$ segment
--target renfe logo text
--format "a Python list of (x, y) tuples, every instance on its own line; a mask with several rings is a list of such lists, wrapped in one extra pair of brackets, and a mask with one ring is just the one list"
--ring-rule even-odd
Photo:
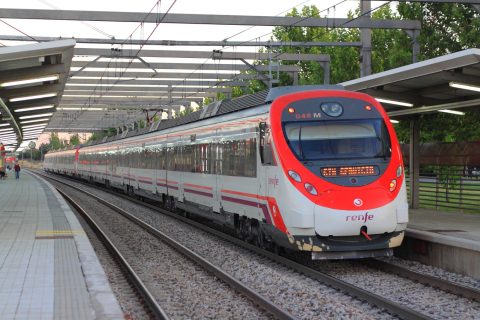
[(365, 215), (356, 215), (346, 216), (346, 221), (361, 221), (366, 222), (370, 220), (373, 220), (374, 216), (373, 214), (368, 214), (368, 212), (366, 212)]

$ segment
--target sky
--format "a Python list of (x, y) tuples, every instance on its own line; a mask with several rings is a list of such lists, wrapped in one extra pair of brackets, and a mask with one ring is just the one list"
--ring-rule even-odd
[[(10, 1), (2, 0), (2, 8), (107, 11), (148, 12), (154, 8), (153, 12), (165, 12), (171, 7), (170, 13), (213, 14), (237, 15), (272, 16), (283, 16), (295, 7), (299, 9), (306, 5), (314, 5), (321, 10), (321, 17), (342, 18), (347, 17), (348, 11), (356, 9), (359, 5), (359, 0), (336, 0), (332, 1), (318, 0), (250, 0), (235, 1), (223, 0), (164, 0), (160, 1), (154, 0), (32, 0)], [(43, 20), (4, 19), (11, 27), (0, 21), (0, 35), (22, 35), (19, 31), (15, 30), (11, 26), (30, 36), (102, 38), (114, 37), (118, 39), (125, 39), (130, 36), (135, 39), (146, 39), (154, 28), (155, 24), (146, 24), (140, 27), (138, 23), (91, 22)], [(226, 26), (167, 24), (160, 24), (151, 37), (152, 40), (207, 40), (220, 41), (226, 39), (237, 41), (260, 40), (270, 40), (272, 27)], [(165, 50), (195, 50), (210, 51), (214, 49), (221, 49), (226, 52), (241, 51), (258, 51), (259, 47), (226, 48), (218, 47), (186, 47), (171, 46), (154, 48)], [(26, 42), (0, 40), (0, 45), (17, 45), (28, 44)], [(169, 62), (164, 58), (150, 58), (149, 62)], [(183, 62), (206, 62), (202, 59), (184, 59)], [(385, 2), (377, 1), (372, 1), (372, 8), (380, 6)], [(95, 47), (91, 44), (77, 44), (77, 47)], [(39, 143), (49, 139), (43, 134)], [(74, 57), (74, 60), (81, 60), (86, 58)], [(231, 63), (230, 60), (222, 63)]]
[[(217, 0), (162, 0), (160, 6), (160, 12), (164, 12), (173, 4), (171, 13), (219, 14), (234, 15), (283, 16), (294, 7), (300, 8), (306, 5), (314, 5), (322, 10), (339, 3), (337, 7), (322, 12), (322, 16), (337, 17), (346, 17), (349, 10), (353, 10), (359, 5), (359, 1), (353, 0), (336, 0), (332, 1), (310, 0), (245, 0), (239, 1)], [(86, 37), (105, 38), (112, 36), (118, 39), (126, 39), (138, 25), (138, 23), (87, 22), (92, 26), (102, 31), (96, 31), (84, 23), (72, 21), (52, 21), (18, 20), (5, 20), (32, 37), (36, 35), (58, 37)], [(156, 0), (137, 0), (133, 1), (121, 0), (80, 0), (34, 0), (8, 1), (4, 0), (1, 8), (45, 9), (112, 11), (122, 11), (149, 12), (157, 2)], [(162, 24), (155, 32), (151, 39), (196, 40), (222, 40), (230, 37), (248, 28), (244, 26), (216, 26), (194, 25)], [(255, 27), (236, 36), (230, 40), (246, 41), (266, 34), (271, 31), (271, 27)], [(144, 38), (152, 31), (153, 24), (149, 24), (135, 31), (134, 38)], [(0, 34), (19, 35), (19, 33), (3, 23), (0, 23)], [(378, 6), (382, 2), (373, 2), (372, 7)], [(263, 38), (268, 39), (270, 34)]]

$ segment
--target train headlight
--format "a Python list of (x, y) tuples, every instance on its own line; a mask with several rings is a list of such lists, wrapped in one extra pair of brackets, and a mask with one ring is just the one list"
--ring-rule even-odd
[(313, 195), (318, 195), (317, 191), (314, 186), (308, 183), (305, 183), (305, 188), (307, 191), (308, 192)]
[(326, 114), (329, 116), (333, 117), (337, 117), (341, 115), (343, 112), (343, 107), (339, 103), (333, 102), (327, 102), (321, 104), (321, 110)]
[(301, 183), (300, 182), (302, 181), (300, 175), (294, 171), (293, 170), (289, 170), (288, 173), (291, 178), (297, 182)]
[(398, 178), (402, 175), (403, 169), (401, 165), (399, 166), (398, 167), (396, 173), (397, 178)]
[(396, 189), (397, 183), (395, 179), (392, 179), (389, 185), (389, 190), (392, 192)]

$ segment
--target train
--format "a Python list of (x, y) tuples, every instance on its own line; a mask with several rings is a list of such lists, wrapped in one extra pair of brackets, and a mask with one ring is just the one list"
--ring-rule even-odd
[(400, 147), (394, 129), (381, 105), (374, 97), (361, 93), (348, 91), (338, 86), (287, 86), (274, 88), (233, 99), (217, 101), (185, 116), (154, 123), (143, 131), (123, 133), (97, 143), (46, 153), (44, 161), (44, 170), (98, 183), (110, 188), (120, 189), (129, 194), (155, 200), (169, 210), (197, 217), (220, 226), (245, 240), (270, 250), (291, 250), (304, 253), (313, 260), (328, 259), (352, 259), (393, 255), (393, 248), (401, 246), (408, 221), (408, 207), (404, 169)]

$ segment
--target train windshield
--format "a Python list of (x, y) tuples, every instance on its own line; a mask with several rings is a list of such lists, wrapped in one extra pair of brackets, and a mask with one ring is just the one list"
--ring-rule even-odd
[(291, 122), (284, 124), (284, 132), (288, 143), (291, 149), (299, 160), (308, 161), (321, 160), (376, 158), (378, 157), (385, 158), (390, 157), (391, 153), (391, 147), (389, 135), (385, 125), (382, 119), (366, 119), (362, 120), (354, 120)]

